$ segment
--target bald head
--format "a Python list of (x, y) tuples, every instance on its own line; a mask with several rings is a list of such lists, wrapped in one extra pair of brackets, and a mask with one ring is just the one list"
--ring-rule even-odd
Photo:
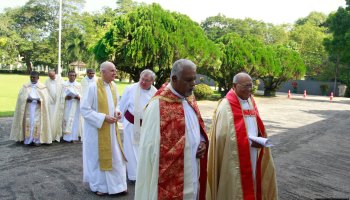
[(103, 81), (106, 81), (104, 82), (109, 83), (115, 79), (116, 74), (116, 70), (115, 66), (112, 62), (107, 61), (103, 62), (100, 66), (100, 70)]
[(244, 100), (247, 100), (251, 95), (253, 86), (252, 79), (247, 73), (242, 72), (237, 74), (236, 74), (233, 79), (233, 88), (238, 97), (239, 97)]
[(252, 80), (252, 78), (248, 74), (244, 72), (241, 72), (237, 74), (233, 77), (233, 83), (239, 83), (240, 79), (245, 78)]

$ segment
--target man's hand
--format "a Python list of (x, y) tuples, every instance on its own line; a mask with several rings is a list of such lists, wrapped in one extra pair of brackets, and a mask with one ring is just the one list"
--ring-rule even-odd
[(260, 148), (264, 148), (264, 146), (256, 142), (252, 141), (251, 146), (251, 147)]
[(120, 120), (122, 117), (122, 113), (119, 111), (115, 111), (114, 113), (114, 117), (118, 119), (116, 120)]
[(80, 101), (80, 96), (75, 96), (74, 99), (76, 99)]
[(205, 142), (203, 141), (201, 141), (197, 150), (196, 157), (199, 158), (203, 158), (205, 154), (206, 150), (207, 147)]
[(117, 122), (117, 118), (116, 118), (112, 116), (106, 115), (105, 117), (105, 121), (108, 123), (112, 124)]
[(65, 100), (71, 100), (72, 98), (72, 96), (67, 96), (66, 95)]

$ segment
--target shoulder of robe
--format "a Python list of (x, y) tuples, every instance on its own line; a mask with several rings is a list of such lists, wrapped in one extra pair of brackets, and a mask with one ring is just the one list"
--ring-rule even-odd
[(118, 86), (117, 85), (114, 81), (111, 82), (113, 86), (114, 87)]
[(42, 89), (46, 89), (46, 85), (43, 84), (38, 82), (37, 87), (41, 90)]
[(31, 87), (31, 83), (29, 82), (30, 83), (23, 84), (23, 86), (21, 87), (26, 88)]
[(223, 98), (218, 101), (217, 109), (216, 107), (215, 113), (227, 112), (227, 108), (225, 107), (228, 103), (229, 107), (230, 107), (228, 100), (226, 97)]
[(136, 87), (137, 83), (133, 83), (135, 84), (130, 85), (126, 87), (125, 86), (124, 92), (128, 92), (132, 90)]

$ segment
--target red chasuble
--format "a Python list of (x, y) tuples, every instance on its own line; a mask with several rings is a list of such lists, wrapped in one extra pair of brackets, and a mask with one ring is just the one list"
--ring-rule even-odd
[(242, 109), (238, 98), (235, 92), (231, 89), (226, 96), (230, 104), (234, 118), (234, 125), (236, 134), (238, 151), (239, 163), (241, 178), (243, 197), (244, 200), (255, 200), (255, 196), (257, 200), (261, 200), (262, 196), (261, 165), (264, 152), (264, 148), (261, 148), (259, 154), (256, 169), (256, 195), (254, 189), (254, 182), (251, 163), (250, 156), (250, 145), (244, 119), (244, 115), (255, 115), (256, 117), (260, 137), (266, 137), (265, 133), (265, 129), (262, 121), (260, 117), (255, 103), (253, 97), (251, 97), (254, 106), (254, 110), (244, 111)]
[[(159, 167), (158, 190), (158, 199), (183, 199), (184, 181), (184, 155), (186, 132), (184, 111), (181, 99), (171, 92), (171, 91), (164, 83), (163, 87), (158, 90), (154, 98), (159, 98), (160, 112), (160, 144)], [(205, 199), (207, 174), (207, 156), (208, 152), (206, 152), (205, 157), (200, 160), (200, 175), (199, 180), (200, 184), (199, 199)], [(201, 134), (205, 139), (208, 146), (208, 140), (203, 120), (202, 119), (197, 105), (194, 96), (191, 96), (186, 99), (197, 115), (200, 126)]]

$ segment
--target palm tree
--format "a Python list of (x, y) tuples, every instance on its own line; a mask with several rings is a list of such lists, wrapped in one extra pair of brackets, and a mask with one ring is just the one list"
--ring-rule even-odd
[[(75, 61), (82, 62), (83, 59), (87, 53), (87, 48), (85, 40), (83, 35), (79, 33), (75, 32), (72, 32), (72, 33), (68, 40), (66, 44), (66, 48), (69, 60), (71, 62)], [(79, 65), (78, 66), (79, 68)]]

